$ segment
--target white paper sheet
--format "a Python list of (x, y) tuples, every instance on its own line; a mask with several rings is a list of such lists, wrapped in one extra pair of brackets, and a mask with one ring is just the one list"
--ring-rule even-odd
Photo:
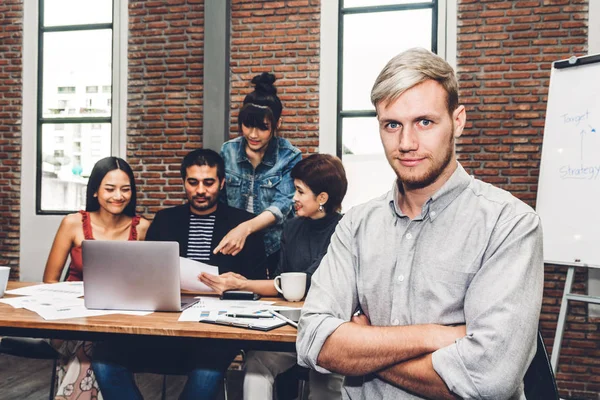
[(202, 271), (214, 275), (219, 275), (218, 267), (214, 266), (182, 257), (180, 257), (180, 279), (181, 289), (198, 292), (211, 292), (215, 291), (198, 280), (198, 276)]
[(212, 315), (215, 317), (219, 315), (219, 313), (225, 313), (225, 310), (217, 310), (219, 309), (211, 310), (207, 309), (203, 307), (198, 303), (183, 311), (179, 317), (178, 321), (183, 322), (198, 322), (202, 318), (206, 318)]
[(78, 297), (83, 296), (84, 293), (82, 280), (75, 282), (62, 282), (50, 284), (43, 284), (14, 289), (6, 291), (5, 293), (17, 295), (32, 296), (42, 295), (42, 296), (65, 297)]
[(121, 314), (142, 316), (150, 314), (153, 312), (141, 311), (115, 310), (95, 310), (87, 309), (84, 304), (84, 299), (76, 298), (64, 298), (49, 302), (39, 298), (36, 304), (33, 300), (24, 305), (24, 308), (36, 313), (46, 320), (53, 320), (74, 318), (87, 317), (116, 314)]
[(46, 295), (38, 295), (36, 296), (24, 296), (0, 299), (0, 302), (6, 304), (13, 306), (15, 308), (25, 308), (25, 306), (31, 304), (36, 305), (42, 303), (51, 303), (56, 302), (67, 299), (78, 299), (74, 297), (69, 297)]
[(220, 315), (223, 315), (229, 312), (238, 313), (250, 313), (258, 310), (265, 309), (275, 303), (274, 302), (266, 301), (236, 301), (228, 300), (224, 301), (214, 297), (202, 296), (198, 296), (199, 301), (195, 304), (182, 312), (178, 321), (189, 321), (196, 322), (206, 318), (215, 318)]

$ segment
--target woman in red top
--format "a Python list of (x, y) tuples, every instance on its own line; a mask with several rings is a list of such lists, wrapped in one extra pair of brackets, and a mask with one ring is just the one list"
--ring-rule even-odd
[(59, 282), (68, 256), (72, 256), (69, 268), (68, 281), (82, 281), (82, 267), (81, 246), (82, 240), (144, 240), (149, 224), (148, 220), (135, 215), (136, 201), (136, 188), (133, 173), (128, 163), (118, 157), (108, 157), (96, 162), (88, 181), (86, 200), (86, 210), (65, 216), (62, 221), (55, 237), (46, 265), (43, 279), (45, 283)]
[[(81, 281), (83, 277), (81, 246), (83, 240), (144, 240), (150, 221), (135, 215), (136, 201), (136, 188), (133, 173), (128, 163), (121, 158), (108, 157), (96, 162), (89, 178), (86, 196), (86, 210), (64, 216), (56, 235), (46, 265), (43, 279), (45, 283), (59, 282), (68, 257), (72, 257), (68, 271), (67, 281)], [(63, 357), (58, 366), (59, 385), (56, 399), (95, 399), (100, 397), (90, 363), (91, 342), (52, 340), (51, 343)]]

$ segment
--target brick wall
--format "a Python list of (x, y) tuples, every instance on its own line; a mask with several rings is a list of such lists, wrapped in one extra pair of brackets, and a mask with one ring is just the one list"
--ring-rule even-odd
[(23, 0), (3, 0), (0, 4), (0, 151), (0, 265), (11, 266), (11, 279), (17, 279), (19, 272), (20, 183), (22, 90), (22, 48), (23, 26)]
[(150, 217), (158, 210), (166, 206), (181, 204), (183, 195), (179, 170), (182, 157), (193, 149), (202, 147), (204, 25), (204, 0), (170, 0), (166, 1), (133, 1), (129, 2), (128, 86), (127, 158), (134, 170), (139, 187), (138, 210)]
[(231, 74), (231, 98), (230, 129), (231, 137), (238, 137), (237, 116), (243, 99), (252, 89), (250, 82), (253, 76), (263, 72), (273, 72), (278, 79), (275, 84), (278, 88), (278, 94), (283, 103), (282, 122), (280, 135), (288, 139), (305, 153), (316, 152), (318, 147), (319, 111), (319, 67), (320, 25), (320, 0), (276, 1), (232, 0), (231, 15), (231, 54), (230, 58)]
[[(458, 147), (459, 157), (466, 168), (481, 179), (505, 188), (534, 207), (536, 197), (545, 113), (551, 65), (553, 61), (587, 53), (588, 0), (481, 1), (477, 0), (458, 0), (458, 38), (457, 71), (460, 83), (460, 98), (467, 108), (468, 124)], [(600, 391), (600, 368), (597, 363), (600, 356), (599, 321), (587, 318), (587, 306), (582, 303), (571, 303), (557, 378), (562, 398), (597, 399)], [(547, 265), (541, 327), (549, 352), (552, 346), (567, 268)], [(577, 292), (585, 293), (587, 289), (587, 273), (579, 271), (574, 288)]]

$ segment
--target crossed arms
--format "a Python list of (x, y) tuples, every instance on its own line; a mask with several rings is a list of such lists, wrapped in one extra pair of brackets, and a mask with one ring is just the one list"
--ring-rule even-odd
[[(543, 267), (539, 218), (533, 213), (524, 213), (508, 218), (495, 226), (486, 248), (482, 263), (466, 290), (464, 301), (465, 327), (450, 327), (438, 325), (368, 326), (368, 321), (352, 319), (352, 314), (366, 294), (358, 292), (356, 265), (361, 260), (353, 249), (356, 233), (349, 218), (350, 211), (339, 224), (323, 262), (313, 277), (313, 285), (306, 300), (301, 320), (297, 345), (299, 363), (325, 373), (331, 371), (349, 375), (375, 374), (379, 378), (403, 390), (428, 398), (511, 398), (520, 387), (526, 370), (533, 356), (543, 287)], [(383, 289), (373, 296), (391, 296)]]
[(444, 382), (434, 370), (431, 360), (431, 353), (440, 348), (450, 345), (457, 339), (465, 336), (465, 325), (454, 327), (435, 325), (418, 325), (399, 327), (372, 327), (366, 316), (353, 317), (351, 322), (342, 324), (328, 337), (320, 351), (317, 362), (319, 366), (350, 376), (355, 375), (365, 375), (373, 373), (381, 379), (415, 393), (436, 399), (452, 399), (456, 398), (448, 389)]

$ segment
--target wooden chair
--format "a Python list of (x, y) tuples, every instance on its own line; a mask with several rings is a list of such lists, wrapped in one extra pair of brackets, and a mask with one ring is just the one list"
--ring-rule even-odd
[(552, 367), (545, 346), (541, 332), (538, 331), (537, 346), (537, 351), (524, 377), (524, 387), (525, 395), (528, 400), (559, 400), (559, 395)]

